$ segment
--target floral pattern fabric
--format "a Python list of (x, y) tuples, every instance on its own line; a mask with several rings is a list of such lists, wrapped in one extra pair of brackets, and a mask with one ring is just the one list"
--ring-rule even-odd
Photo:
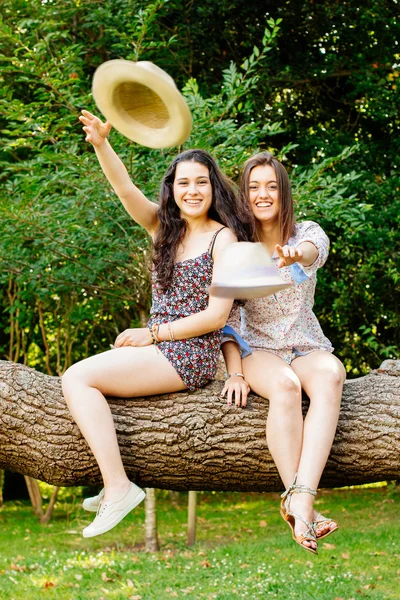
[[(313, 311), (317, 269), (323, 266), (328, 256), (329, 248), (329, 239), (319, 225), (311, 221), (296, 223), (294, 234), (288, 241), (289, 246), (297, 246), (304, 242), (311, 242), (318, 250), (318, 257), (311, 266), (304, 267), (295, 262), (296, 270), (290, 267), (284, 267), (279, 270), (282, 278), (293, 283), (294, 285), (271, 296), (246, 301), (242, 306), (234, 305), (227, 323), (248, 343), (252, 351), (270, 351), (289, 363), (298, 356), (317, 350), (334, 351), (331, 343), (325, 336)], [(222, 342), (236, 340), (231, 336), (224, 334)], [(279, 258), (275, 253), (271, 259), (275, 261)]]
[[(213, 236), (208, 251), (195, 258), (185, 260), (175, 264), (171, 284), (167, 291), (163, 294), (157, 287), (156, 277), (154, 271), (152, 278), (152, 293), (153, 301), (150, 313), (149, 325), (172, 322), (207, 309), (209, 298), (208, 289), (212, 281), (213, 268), (212, 249), (218, 230)], [(189, 390), (198, 389), (214, 378), (216, 373), (220, 351), (221, 331), (219, 330), (201, 336), (187, 339), (161, 342), (157, 347), (169, 361), (175, 369)]]

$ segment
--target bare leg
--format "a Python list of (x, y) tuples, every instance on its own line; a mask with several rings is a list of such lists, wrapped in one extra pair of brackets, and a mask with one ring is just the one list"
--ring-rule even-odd
[(122, 462), (112, 415), (105, 396), (133, 397), (176, 392), (187, 388), (175, 370), (165, 357), (152, 346), (145, 347), (121, 347), (86, 359), (74, 365), (67, 370), (62, 379), (63, 392), (68, 406), (72, 415), (93, 453), (98, 463), (103, 478), (105, 491), (105, 502), (114, 502), (123, 497), (130, 485)]
[(281, 358), (269, 352), (258, 351), (243, 359), (243, 369), (246, 380), (256, 394), (269, 399), (269, 409), (266, 429), (268, 446), (282, 480), (286, 488), (291, 484), (299, 466), (303, 437), (303, 420), (301, 408), (301, 385), (297, 376), (288, 364)]
[[(344, 367), (338, 359), (330, 353), (323, 351), (315, 351), (305, 356), (299, 357), (292, 362), (291, 367), (298, 377), (304, 390), (310, 398), (310, 406), (304, 424), (303, 442), (300, 461), (298, 468), (297, 484), (307, 486), (313, 489), (317, 488), (331, 449), (338, 421), (343, 385), (346, 375)], [(313, 503), (315, 497), (306, 493), (301, 494), (294, 494), (291, 499), (291, 510), (305, 516), (306, 519), (312, 521), (314, 517)], [(305, 524), (296, 521), (296, 534), (305, 531)], [(330, 529), (336, 528), (336, 524), (332, 523)]]

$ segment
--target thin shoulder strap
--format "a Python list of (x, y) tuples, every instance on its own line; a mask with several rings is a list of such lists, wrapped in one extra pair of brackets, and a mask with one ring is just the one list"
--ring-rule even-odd
[(228, 227), (224, 226), (215, 232), (210, 242), (209, 248), (208, 249), (208, 253), (212, 256), (213, 251), (217, 235), (224, 229)]

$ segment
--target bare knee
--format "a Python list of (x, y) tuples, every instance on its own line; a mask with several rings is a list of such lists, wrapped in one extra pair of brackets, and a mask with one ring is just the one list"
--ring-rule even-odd
[(342, 389), (344, 382), (346, 378), (346, 372), (342, 364), (338, 363), (328, 368), (325, 368), (318, 372), (318, 378), (322, 384), (322, 382), (326, 389), (329, 389), (333, 391), (337, 391)]
[(61, 378), (62, 388), (65, 398), (67, 402), (72, 392), (82, 385), (90, 385), (90, 383), (81, 362), (80, 362), (73, 365), (67, 369)]
[(298, 397), (301, 393), (301, 386), (300, 382), (298, 378), (294, 373), (290, 373), (289, 375), (285, 374), (280, 374), (275, 378), (274, 383), (274, 389), (281, 394), (286, 395), (294, 396)]
[(274, 381), (273, 388), (269, 396), (270, 403), (281, 408), (286, 410), (294, 409), (298, 409), (301, 404), (301, 386), (300, 382), (295, 374), (289, 376), (285, 374), (280, 374)]
[(76, 363), (68, 368), (64, 373), (61, 378), (63, 386), (66, 385), (72, 381), (77, 381), (80, 368), (79, 370), (79, 363)]
[(318, 375), (314, 379), (309, 386), (305, 386), (310, 399), (313, 404), (326, 405), (337, 408), (340, 407), (342, 396), (343, 385), (346, 378), (346, 373), (344, 367), (338, 361), (338, 365), (334, 365), (333, 367), (318, 370)]
[(317, 363), (317, 367), (314, 372), (318, 380), (325, 383), (326, 386), (332, 389), (337, 389), (342, 387), (344, 382), (346, 379), (346, 371), (340, 360), (334, 355), (331, 354), (326, 357), (325, 355), (323, 361)]

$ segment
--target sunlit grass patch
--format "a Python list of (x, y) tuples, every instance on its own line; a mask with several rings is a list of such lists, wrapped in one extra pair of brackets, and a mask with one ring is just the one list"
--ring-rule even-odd
[(192, 548), (186, 547), (187, 525), (187, 494), (180, 494), (177, 501), (171, 502), (166, 492), (159, 492), (158, 515), (161, 551), (155, 554), (144, 553), (144, 511), (141, 505), (116, 528), (103, 536), (85, 541), (80, 532), (94, 516), (81, 510), (80, 490), (75, 490), (68, 500), (67, 495), (57, 504), (53, 520), (47, 525), (40, 525), (26, 503), (6, 503), (0, 510), (0, 599), (19, 600), (50, 598), (60, 600), (88, 600), (113, 599), (160, 600), (178, 598), (229, 600), (233, 598), (276, 598), (280, 600), (320, 600), (349, 599), (399, 600), (395, 582), (400, 572), (400, 535), (399, 492), (392, 486), (364, 489), (322, 490), (317, 498), (318, 510), (338, 519), (340, 530), (321, 542), (318, 557), (305, 552), (292, 541), (289, 529), (279, 515), (279, 494), (198, 493), (197, 544)]

